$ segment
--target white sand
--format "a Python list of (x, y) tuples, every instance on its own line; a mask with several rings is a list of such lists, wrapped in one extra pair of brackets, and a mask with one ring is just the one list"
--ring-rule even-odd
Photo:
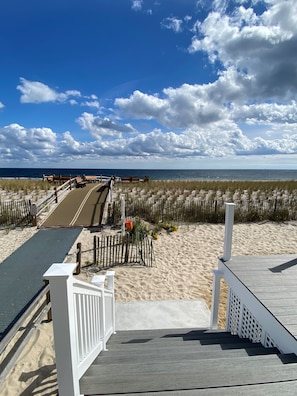
[[(117, 301), (192, 299), (204, 298), (209, 306), (211, 300), (212, 270), (217, 267), (217, 258), (223, 254), (224, 225), (199, 224), (199, 225), (180, 226), (178, 231), (168, 234), (164, 231), (154, 243), (156, 262), (153, 268), (139, 267), (116, 267), (115, 288)], [(22, 353), (16, 364), (0, 387), (0, 394), (4, 396), (55, 395), (57, 390), (54, 352), (53, 345), (52, 324), (43, 323), (35, 332)], [(297, 223), (293, 222), (282, 224), (266, 222), (259, 224), (239, 224), (234, 226), (232, 255), (254, 255), (293, 254), (297, 252), (296, 236), (297, 232)], [(30, 236), (30, 231), (11, 231), (8, 235), (0, 231), (0, 262), (18, 246), (17, 239), (20, 243)], [(83, 251), (91, 249), (93, 236), (88, 230), (83, 230), (76, 242), (81, 242)], [(95, 273), (83, 270), (79, 278), (89, 281)], [(92, 250), (84, 254), (82, 259), (92, 261)], [(74, 256), (69, 255), (67, 261), (73, 261)], [(14, 248), (8, 248), (13, 242)]]

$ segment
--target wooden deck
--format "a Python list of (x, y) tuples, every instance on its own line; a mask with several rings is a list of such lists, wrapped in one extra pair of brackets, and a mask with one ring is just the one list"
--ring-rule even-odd
[(297, 344), (297, 255), (276, 255), (272, 256), (248, 256), (232, 257), (232, 259), (224, 264), (235, 276), (261, 303), (296, 340)]
[(249, 294), (267, 314), (291, 339), (289, 346), (295, 348), (295, 353), (280, 353), (277, 348), (265, 348), (261, 345), (223, 331), (189, 329), (171, 330), (122, 331), (112, 336), (108, 344), (108, 350), (99, 356), (80, 381), (81, 392), (87, 395), (148, 395), (152, 396), (229, 395), (290, 395), (297, 394), (297, 300), (297, 255), (281, 255), (277, 256), (248, 256), (234, 257), (223, 265), (228, 269), (228, 277), (236, 280), (236, 284), (246, 291), (243, 294)]
[(265, 348), (248, 340), (244, 340), (223, 331), (218, 331), (187, 329), (176, 330), (167, 330), (121, 331), (112, 336), (108, 344), (108, 351), (101, 353), (80, 381), (81, 392), (86, 395), (155, 395), (162, 396), (169, 395), (173, 396), (206, 395), (280, 395), (291, 395), (297, 393), (297, 359), (295, 354), (280, 354), (276, 348)]

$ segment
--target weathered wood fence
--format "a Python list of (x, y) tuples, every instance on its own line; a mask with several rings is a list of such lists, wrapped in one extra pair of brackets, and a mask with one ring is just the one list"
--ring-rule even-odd
[(95, 236), (93, 244), (94, 264), (103, 269), (106, 268), (110, 268), (117, 265), (130, 264), (139, 264), (150, 267), (153, 266), (154, 259), (153, 244), (152, 240), (146, 235), (142, 235), (141, 238), (136, 239), (127, 232), (124, 236), (120, 235), (113, 235), (101, 237)]
[(30, 200), (12, 200), (10, 201), (0, 201), (0, 226), (19, 225), (28, 225), (32, 223), (32, 217), (30, 214)]

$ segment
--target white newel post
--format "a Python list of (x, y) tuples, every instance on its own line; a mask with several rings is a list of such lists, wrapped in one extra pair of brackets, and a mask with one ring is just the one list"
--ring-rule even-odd
[(225, 262), (230, 260), (231, 256), (232, 246), (232, 235), (233, 231), (234, 215), (235, 204), (233, 203), (226, 203), (225, 225), (224, 248), (224, 253), (222, 258)]
[(223, 275), (222, 271), (218, 270), (213, 270), (213, 281), (212, 298), (211, 315), (211, 319), (210, 328), (213, 329), (217, 329), (218, 327), (218, 313), (219, 309), (220, 293), (220, 282)]
[(100, 300), (100, 311), (103, 315), (100, 315), (100, 323), (102, 331), (103, 339), (103, 349), (106, 350), (106, 342), (105, 338), (106, 328), (106, 323), (105, 302), (104, 287), (105, 279), (105, 275), (95, 275), (97, 276), (93, 276), (91, 283), (99, 287), (102, 293), (102, 297)]
[[(235, 204), (233, 203), (226, 203), (225, 225), (224, 246), (224, 252), (222, 257), (219, 262), (223, 261), (224, 262), (231, 260), (232, 243), (232, 239), (234, 218), (234, 214)], [(211, 318), (210, 328), (215, 329), (218, 327), (218, 316), (220, 297), (220, 288), (221, 280), (224, 275), (221, 270), (213, 270), (213, 284), (212, 297)]]
[(115, 304), (114, 287), (114, 283), (115, 271), (111, 271), (111, 270), (106, 272), (107, 282), (107, 289), (113, 292), (112, 305), (112, 323), (114, 334), (116, 333), (115, 324)]
[(55, 263), (46, 272), (43, 277), (49, 281), (53, 320), (54, 337), (59, 396), (80, 396), (78, 369), (78, 362), (75, 319), (74, 304), (72, 297), (72, 277), (73, 272), (76, 268), (77, 263), (70, 263), (65, 265), (65, 263)]

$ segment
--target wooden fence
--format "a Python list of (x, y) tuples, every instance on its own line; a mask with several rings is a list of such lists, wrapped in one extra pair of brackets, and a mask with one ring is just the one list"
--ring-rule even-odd
[(110, 268), (117, 265), (130, 264), (139, 264), (151, 267), (154, 261), (153, 243), (147, 235), (142, 235), (140, 238), (136, 239), (128, 233), (125, 235), (114, 235), (102, 237), (94, 236), (93, 250), (94, 258), (94, 264), (101, 268), (101, 269)]
[(24, 226), (32, 224), (32, 217), (30, 214), (30, 200), (12, 200), (10, 201), (0, 201), (0, 226), (6, 226), (13, 225), (20, 226), (18, 225)]

